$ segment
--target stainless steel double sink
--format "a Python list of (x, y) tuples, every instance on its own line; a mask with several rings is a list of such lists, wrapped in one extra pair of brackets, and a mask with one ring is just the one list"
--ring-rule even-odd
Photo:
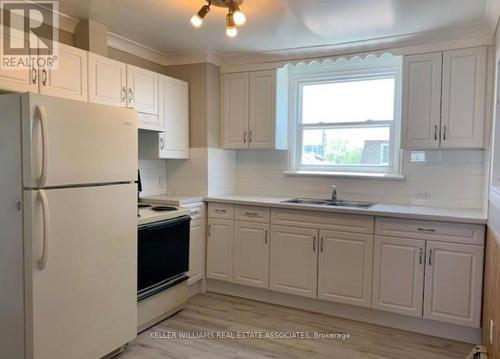
[(316, 199), (306, 198), (295, 198), (292, 199), (281, 201), (281, 203), (301, 204), (308, 205), (320, 205), (336, 207), (359, 208), (367, 209), (376, 204), (372, 202), (351, 201), (337, 200)]

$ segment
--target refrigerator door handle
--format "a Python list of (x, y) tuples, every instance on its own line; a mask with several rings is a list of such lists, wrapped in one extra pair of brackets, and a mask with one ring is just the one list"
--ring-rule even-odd
[(42, 270), (46, 267), (48, 259), (48, 255), (50, 232), (50, 217), (48, 201), (45, 190), (37, 190), (41, 200), (43, 213), (43, 239), (42, 254), (38, 262), (39, 269)]
[(45, 110), (41, 105), (37, 105), (35, 109), (35, 114), (37, 114), (40, 121), (42, 140), (42, 164), (41, 173), (38, 179), (39, 186), (44, 186), (46, 182), (49, 151), (48, 146), (49, 145), (48, 138), (48, 133), (47, 118)]

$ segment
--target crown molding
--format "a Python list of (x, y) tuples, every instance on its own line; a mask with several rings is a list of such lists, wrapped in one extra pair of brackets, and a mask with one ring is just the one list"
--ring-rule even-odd
[(313, 59), (339, 56), (344, 55), (354, 55), (360, 53), (394, 50), (402, 54), (421, 53), (458, 48), (489, 45), (494, 44), (494, 35), (486, 21), (475, 24), (465, 26), (415, 33), (379, 38), (328, 45), (307, 47), (252, 53), (229, 54), (221, 56), (222, 60), (222, 67), (230, 72), (232, 68), (241, 68), (256, 65), (262, 68), (271, 68), (276, 64), (305, 61)]
[(131, 54), (161, 65), (163, 65), (166, 54), (160, 51), (154, 49), (147, 46), (111, 32), (107, 32), (107, 44), (108, 46)]
[(165, 53), (152, 48), (119, 35), (109, 32), (107, 42), (108, 46), (137, 56), (152, 62), (165, 66), (170, 66), (191, 64), (204, 63), (210, 63), (217, 66), (221, 66), (222, 64), (221, 57), (216, 52), (204, 51), (185, 53)]
[(222, 66), (222, 58), (218, 53), (210, 51), (202, 51), (200, 52), (185, 53), (171, 54), (166, 54), (164, 61), (164, 65), (169, 66), (190, 64), (203, 63), (210, 63), (216, 66)]

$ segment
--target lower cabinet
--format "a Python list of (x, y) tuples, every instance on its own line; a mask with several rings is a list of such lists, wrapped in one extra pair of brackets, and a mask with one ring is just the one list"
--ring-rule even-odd
[(374, 253), (373, 294), (373, 300), (372, 307), (376, 309), (384, 310), (406, 315), (418, 317), (422, 317), (422, 307), (424, 283), (424, 264), (425, 240), (392, 238), (392, 237), (375, 236)]
[(483, 260), (484, 246), (427, 241), (427, 255), (425, 281), (424, 312), (424, 318), (447, 322), (456, 324), (476, 327), (480, 327)]
[(260, 223), (242, 222), (236, 221), (234, 224), (234, 265), (233, 282), (255, 287), (268, 288), (269, 284), (269, 225)]
[(320, 242), (318, 276), (318, 298), (325, 300), (366, 307), (371, 307), (373, 248), (373, 235), (327, 231), (320, 231)]
[[(353, 215), (348, 218), (333, 214), (329, 222), (326, 214), (320, 214), (317, 220), (313, 214), (302, 215), (303, 211), (281, 210), (210, 203), (208, 209), (207, 278), (221, 280), (311, 298), (386, 311), (409, 316), (476, 328), (480, 328), (483, 274), (484, 226), (471, 224), (459, 224), (376, 217), (375, 234), (367, 222), (374, 223), (374, 217)], [(341, 224), (352, 231), (331, 229), (332, 223)], [(287, 219), (291, 224), (282, 224)]]
[(232, 281), (233, 275), (233, 220), (210, 219), (208, 220), (207, 239), (207, 277), (213, 279), (228, 281)]
[(318, 234), (318, 229), (313, 229), (277, 226), (271, 226), (270, 274), (270, 289), (277, 291), (308, 297), (316, 298), (317, 286)]
[(189, 277), (188, 284), (196, 282), (202, 279), (204, 275), (205, 251), (205, 229), (204, 222), (201, 218), (197, 220), (192, 220), (190, 230), (189, 267), (189, 271), (188, 273)]

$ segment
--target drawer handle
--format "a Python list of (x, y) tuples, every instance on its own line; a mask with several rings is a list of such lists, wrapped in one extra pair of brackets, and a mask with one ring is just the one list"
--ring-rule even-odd
[(323, 253), (324, 249), (324, 239), (325, 238), (321, 237), (320, 242), (320, 252)]
[(316, 252), (316, 237), (313, 237), (313, 252)]
[(224, 209), (215, 209), (214, 211), (217, 213), (226, 213), (226, 210)]
[(423, 250), (421, 247), (419, 250), (419, 264), (422, 264), (423, 260)]
[(433, 251), (431, 248), (429, 251), (429, 256), (428, 263), (430, 267), (432, 264), (432, 259)]
[(212, 236), (211, 235), (211, 224), (209, 224), (208, 227), (208, 237)]
[(437, 231), (435, 229), (423, 228), (417, 228), (418, 231), (425, 232), (433, 233)]
[(197, 210), (195, 210), (191, 212), (191, 215), (194, 216), (199, 214), (201, 213)]
[(268, 244), (268, 230), (265, 230), (265, 244)]
[(257, 217), (258, 215), (258, 213), (256, 212), (245, 212), (245, 215), (251, 217)]

